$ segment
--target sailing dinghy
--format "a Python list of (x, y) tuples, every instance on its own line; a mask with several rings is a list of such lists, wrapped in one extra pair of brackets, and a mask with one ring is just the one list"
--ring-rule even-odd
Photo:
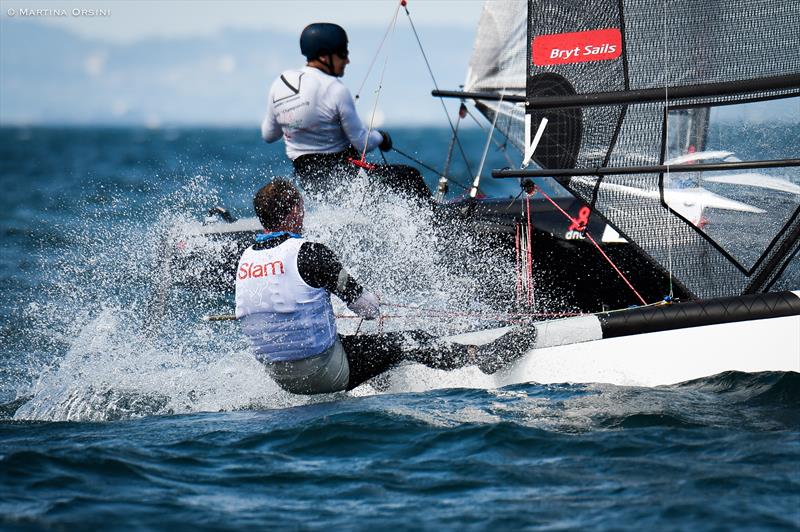
[[(656, 265), (685, 290), (687, 300), (539, 323), (529, 327), (533, 346), (524, 356), (497, 376), (497, 385), (519, 382), (601, 382), (650, 386), (675, 383), (727, 371), (800, 371), (800, 292), (791, 290), (800, 287), (800, 184), (798, 135), (782, 140), (787, 155), (742, 162), (729, 151), (709, 149), (712, 128), (731, 128), (716, 135), (721, 139), (735, 136), (737, 124), (730, 116), (754, 114), (767, 102), (779, 102), (800, 128), (800, 57), (797, 53), (800, 3), (780, 0), (735, 0), (727, 2), (613, 0), (486, 2), (465, 91), (434, 91), (435, 95), (470, 99), (525, 150), (525, 123), (546, 125), (532, 158), (540, 168), (495, 170), (493, 177), (524, 179), (553, 177)], [(490, 342), (493, 332), (452, 337), (465, 342)], [(719, 183), (724, 195), (704, 188)]]
[[(557, 272), (544, 281), (572, 288), (571, 307), (584, 315), (453, 335), (449, 340), (470, 344), (487, 344), (514, 330), (524, 354), (494, 376), (498, 386), (519, 382), (596, 382), (649, 386), (674, 383), (727, 371), (800, 371), (800, 182), (798, 137), (782, 140), (782, 154), (739, 159), (722, 143), (745, 130), (729, 117), (757, 113), (765, 103), (784, 103), (784, 108), (800, 116), (800, 56), (796, 53), (800, 3), (783, 0), (733, 0), (724, 4), (692, 0), (667, 0), (657, 5), (645, 0), (590, 0), (565, 3), (558, 0), (487, 1), (480, 22), (464, 91), (434, 91), (434, 95), (472, 101), (492, 124), (489, 135), (499, 132), (524, 154), (528, 149), (536, 168), (493, 170), (494, 178), (519, 180), (521, 188), (517, 199), (481, 197), (476, 180), (472, 196), (441, 204), (436, 210), (443, 224), (453, 223), (453, 245), (458, 245), (460, 230), (483, 234), (497, 253), (525, 255), (517, 289), (518, 311), (531, 301), (519, 293), (532, 288), (532, 269)], [(171, 262), (198, 259), (204, 278), (230, 280), (237, 257), (259, 229), (256, 219), (234, 221), (223, 212), (220, 220), (189, 227), (171, 238)], [(541, 179), (555, 180), (570, 196), (549, 196)], [(598, 276), (581, 276), (585, 270), (603, 272)], [(439, 182), (446, 187), (447, 171)]]

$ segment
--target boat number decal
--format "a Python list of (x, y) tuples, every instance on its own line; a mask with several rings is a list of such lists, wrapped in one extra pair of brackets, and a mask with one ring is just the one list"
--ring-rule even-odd
[(622, 51), (622, 39), (620, 30), (615, 28), (589, 31), (536, 36), (532, 42), (532, 58), (535, 66), (542, 66), (606, 60), (614, 59), (620, 56)]
[(583, 233), (585, 231), (589, 221), (589, 216), (591, 212), (590, 208), (587, 206), (583, 206), (579, 211), (577, 219), (575, 218), (565, 233), (565, 238), (568, 240), (584, 239), (585, 237)]

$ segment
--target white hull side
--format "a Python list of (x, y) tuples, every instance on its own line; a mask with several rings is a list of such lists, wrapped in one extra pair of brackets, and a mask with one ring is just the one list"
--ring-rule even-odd
[(777, 371), (800, 371), (800, 315), (672, 330), (591, 341), (575, 344), (533, 349), (507, 369), (495, 375), (497, 387), (523, 382), (552, 383), (606, 383), (618, 385), (647, 386), (667, 385), (712, 375), (731, 370), (746, 372)]

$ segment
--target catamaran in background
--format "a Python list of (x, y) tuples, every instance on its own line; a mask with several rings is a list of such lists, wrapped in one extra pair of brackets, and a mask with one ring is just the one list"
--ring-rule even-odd
[[(800, 57), (797, 53), (800, 3), (790, 0), (732, 0), (723, 4), (693, 0), (673, 0), (657, 5), (645, 0), (530, 0), (485, 3), (464, 88), (458, 91), (434, 90), (434, 96), (472, 101), (491, 123), (488, 135), (502, 135), (523, 154), (535, 143), (532, 158), (538, 168), (493, 170), (493, 178), (518, 180), (521, 185), (517, 198), (481, 197), (479, 169), (473, 196), (438, 205), (436, 214), (455, 242), (483, 242), (482, 252), (505, 254), (517, 280), (514, 290), (494, 294), (517, 313), (537, 315), (529, 294), (535, 287), (567, 294), (560, 310), (580, 311), (581, 316), (473, 332), (451, 337), (455, 341), (478, 344), (491, 341), (515, 327), (525, 327), (531, 350), (496, 376), (497, 386), (518, 382), (600, 382), (643, 385), (674, 383), (728, 371), (800, 371), (800, 290), (800, 220), (800, 135), (774, 141), (752, 133), (766, 124), (737, 119), (759, 113), (767, 102), (782, 102), (791, 119), (800, 122)], [(259, 228), (256, 219), (234, 220), (222, 209), (219, 217), (169, 236), (170, 261), (195, 262), (206, 279), (232, 280), (235, 260)], [(727, 141), (751, 134), (754, 140), (743, 161), (724, 149)], [(532, 129), (542, 128), (536, 142), (525, 131), (526, 114)], [(446, 168), (439, 177), (440, 200), (449, 180)], [(551, 194), (560, 186), (571, 195)]]

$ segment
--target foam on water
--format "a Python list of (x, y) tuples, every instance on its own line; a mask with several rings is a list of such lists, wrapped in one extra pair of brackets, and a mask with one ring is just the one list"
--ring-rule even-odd
[[(510, 265), (499, 256), (487, 254), (471, 257), (472, 262), (480, 263), (485, 275), (479, 280), (467, 272), (468, 264), (460, 264), (453, 257), (460, 249), (469, 248), (472, 242), (454, 241), (434, 223), (431, 211), (402, 196), (386, 191), (363, 177), (344, 184), (323, 198), (317, 196), (309, 205), (306, 229), (308, 238), (325, 243), (338, 252), (343, 263), (362, 284), (379, 294), (386, 314), (409, 316), (403, 319), (396, 317), (383, 324), (398, 329), (420, 328), (441, 334), (463, 330), (485, 324), (478, 314), (496, 311), (481, 296), (488, 279), (495, 278), (498, 283), (510, 282)], [(447, 318), (431, 320), (429, 314), (448, 314)]]
[[(206, 323), (198, 319), (203, 312), (233, 302), (229, 294), (223, 298), (200, 289), (181, 289), (167, 298), (166, 313), (153, 328), (152, 291), (164, 273), (158, 266), (164, 227), (185, 224), (191, 212), (203, 212), (216, 196), (200, 175), (175, 194), (161, 202), (150, 226), (141, 228), (131, 215), (111, 224), (90, 223), (69, 235), (72, 244), (55, 269), (50, 289), (28, 308), (33, 326), (27, 333), (42, 353), (35, 380), (17, 394), (32, 397), (16, 412), (16, 419), (73, 420), (105, 420), (171, 413), (285, 407), (335, 398), (293, 396), (279, 389), (252, 355), (236, 323)], [(306, 236), (334, 248), (353, 276), (380, 295), (389, 318), (380, 323), (345, 318), (339, 319), (341, 333), (422, 328), (437, 335), (476, 328), (482, 321), (474, 316), (494, 310), (479, 298), (482, 287), (473, 278), (467, 278), (451, 260), (453, 244), (435, 226), (428, 208), (378, 188), (366, 179), (354, 179), (323, 198), (314, 198), (307, 201)], [(382, 391), (393, 393), (448, 387), (491, 387), (492, 379), (473, 367), (447, 373), (412, 364), (395, 369), (381, 385)], [(475, 257), (486, 271), (496, 271), (500, 283), (509, 269), (499, 256)], [(354, 395), (377, 393), (369, 384), (360, 387)], [(335, 301), (337, 314), (350, 314), (341, 302)], [(447, 312), (453, 317), (431, 319)]]

